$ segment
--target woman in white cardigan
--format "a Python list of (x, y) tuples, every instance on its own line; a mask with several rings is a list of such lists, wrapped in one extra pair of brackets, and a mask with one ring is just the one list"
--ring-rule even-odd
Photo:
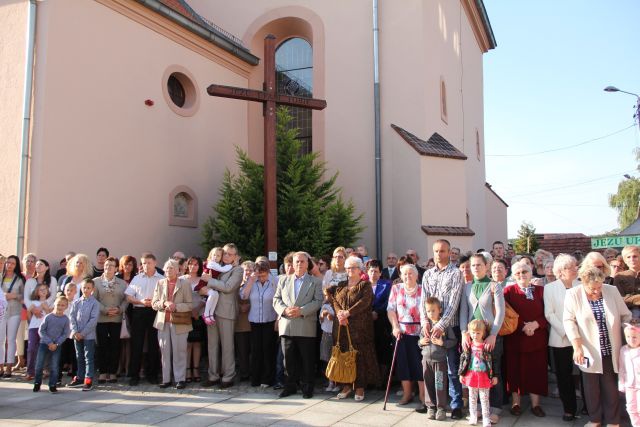
[(577, 278), (577, 262), (574, 257), (566, 254), (559, 254), (553, 263), (553, 273), (557, 279), (545, 286), (544, 298), (545, 316), (550, 325), (549, 345), (554, 362), (559, 394), (564, 410), (563, 420), (569, 422), (575, 419), (577, 406), (573, 375), (573, 347), (567, 336), (563, 322), (563, 315), (565, 298), (567, 291), (581, 285)]
[(597, 267), (587, 264), (580, 269), (579, 276), (583, 285), (567, 291), (564, 307), (563, 321), (567, 335), (573, 346), (573, 360), (582, 369), (586, 403), (590, 421), (587, 426), (599, 426), (606, 423), (609, 427), (619, 426), (620, 406), (617, 385), (618, 359), (622, 342), (622, 324), (631, 320), (631, 314), (616, 287), (602, 284), (606, 275)]

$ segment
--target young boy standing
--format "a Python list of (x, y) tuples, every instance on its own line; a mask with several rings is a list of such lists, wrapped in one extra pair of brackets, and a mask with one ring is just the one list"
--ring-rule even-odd
[(64, 313), (68, 306), (68, 301), (66, 297), (60, 296), (54, 301), (54, 311), (45, 316), (40, 326), (38, 331), (40, 338), (36, 362), (35, 373), (35, 378), (33, 391), (37, 393), (40, 389), (42, 378), (44, 365), (47, 357), (51, 357), (50, 363), (49, 390), (52, 394), (57, 392), (56, 383), (58, 379), (59, 360), (61, 352), (61, 346), (70, 334), (70, 324), (69, 319)]
[[(457, 340), (452, 328), (450, 326), (441, 337), (437, 338), (421, 334), (419, 344), (422, 350), (425, 388), (428, 396), (428, 400), (425, 404), (427, 411), (428, 418), (442, 421), (446, 419), (446, 409), (448, 393), (448, 371), (446, 357), (448, 349), (455, 347)], [(430, 297), (426, 299), (424, 308), (428, 319), (429, 331), (431, 331), (433, 326), (440, 320), (442, 312), (441, 303), (436, 297)]]
[(78, 387), (82, 386), (82, 391), (90, 391), (93, 386), (92, 380), (94, 375), (94, 355), (95, 349), (96, 329), (99, 313), (99, 303), (93, 296), (95, 285), (93, 279), (86, 279), (81, 283), (82, 297), (75, 300), (72, 304), (69, 315), (71, 326), (71, 334), (73, 338), (75, 346), (77, 362), (77, 375), (67, 387)]

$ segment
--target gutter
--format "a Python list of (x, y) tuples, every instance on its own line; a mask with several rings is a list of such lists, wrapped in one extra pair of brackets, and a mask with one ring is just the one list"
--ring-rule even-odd
[(489, 19), (483, 0), (476, 0), (476, 4), (477, 8), (480, 13), (482, 20), (483, 25), (489, 39), (490, 49), (494, 49), (497, 47), (497, 43)]
[(373, 0), (373, 52), (374, 62), (373, 66), (374, 76), (374, 108), (375, 122), (374, 126), (375, 164), (375, 199), (376, 221), (376, 255), (379, 260), (383, 259), (382, 256), (382, 199), (381, 176), (381, 117), (380, 94), (379, 69), (379, 41), (378, 37), (379, 33), (378, 22), (378, 0)]
[(33, 85), (35, 46), (36, 20), (36, 0), (29, 0), (29, 11), (26, 53), (25, 80), (25, 87), (23, 99), (23, 119), (20, 158), (20, 176), (19, 187), (18, 220), (16, 249), (16, 253), (20, 258), (24, 252), (25, 242), (26, 223), (27, 187), (29, 164), (30, 133), (31, 127), (31, 112), (33, 100)]
[(135, 0), (139, 3), (167, 18), (175, 22), (184, 28), (196, 34), (224, 50), (232, 54), (250, 65), (258, 65), (259, 58), (250, 53), (248, 49), (231, 40), (220, 31), (214, 29), (209, 29), (190, 20), (181, 14), (166, 6), (157, 0)]

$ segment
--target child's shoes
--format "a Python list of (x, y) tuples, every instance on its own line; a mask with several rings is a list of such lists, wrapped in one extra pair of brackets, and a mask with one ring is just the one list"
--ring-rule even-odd
[(37, 383), (35, 383), (33, 387), (33, 392), (39, 392), (41, 387), (41, 384)]

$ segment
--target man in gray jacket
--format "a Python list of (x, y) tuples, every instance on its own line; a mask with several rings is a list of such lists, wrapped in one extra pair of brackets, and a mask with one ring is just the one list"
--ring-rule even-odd
[(316, 352), (316, 337), (318, 318), (318, 312), (322, 303), (322, 281), (308, 274), (309, 256), (306, 252), (296, 252), (293, 257), (294, 269), (294, 274), (289, 276), (281, 276), (273, 300), (274, 309), (280, 317), (278, 326), (281, 339), (284, 362), (287, 378), (285, 386), (279, 397), (286, 397), (296, 393), (298, 380), (300, 380), (304, 399), (313, 397)]
[[(237, 265), (238, 253), (236, 245), (232, 243), (224, 245), (223, 264), (235, 266), (231, 270), (220, 275), (218, 279), (212, 279), (210, 275), (204, 274), (201, 278), (208, 282), (208, 287), (219, 292), (219, 298), (215, 310), (215, 324), (207, 326), (208, 350), (208, 357), (209, 363), (208, 378), (201, 384), (206, 387), (220, 384), (220, 388), (227, 388), (232, 386), (235, 375), (234, 328), (237, 315), (237, 295), (242, 281), (243, 271), (241, 267)], [(199, 291), (201, 295), (206, 296), (208, 289), (204, 288)]]

